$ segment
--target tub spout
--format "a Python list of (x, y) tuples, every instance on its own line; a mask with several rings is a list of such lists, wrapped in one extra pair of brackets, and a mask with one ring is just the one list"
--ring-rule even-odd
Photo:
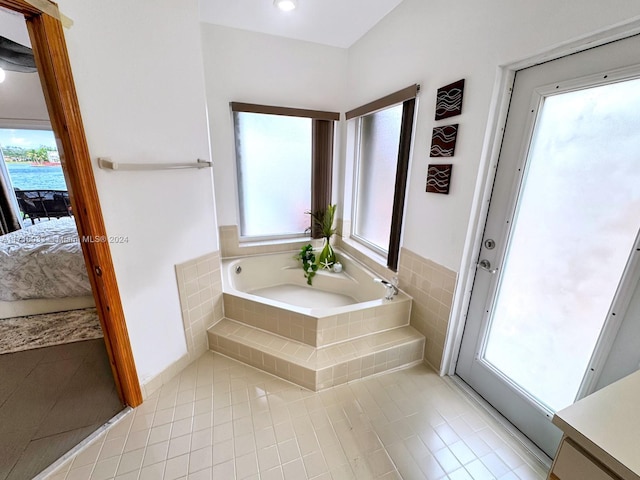
[(392, 300), (394, 296), (398, 294), (399, 292), (397, 285), (398, 281), (397, 282), (397, 277), (394, 277), (392, 282), (379, 278), (374, 278), (374, 282), (381, 283), (386, 288), (385, 299), (388, 300)]

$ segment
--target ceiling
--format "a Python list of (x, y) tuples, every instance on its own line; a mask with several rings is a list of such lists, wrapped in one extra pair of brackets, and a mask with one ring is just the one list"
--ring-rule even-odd
[(282, 12), (273, 5), (273, 0), (200, 0), (200, 15), (203, 22), (313, 42), (337, 47), (348, 48), (359, 39), (403, 0), (299, 0), (297, 8), (290, 12)]

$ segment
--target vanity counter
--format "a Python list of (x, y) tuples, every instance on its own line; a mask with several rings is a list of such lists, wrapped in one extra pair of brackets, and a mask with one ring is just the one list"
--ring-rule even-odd
[[(575, 478), (586, 478), (582, 468), (596, 473), (589, 478), (621, 478), (625, 480), (640, 480), (640, 370), (580, 400), (574, 404), (556, 413), (552, 422), (563, 431), (564, 437), (553, 465), (549, 478), (564, 480), (571, 480), (574, 471), (579, 472)], [(592, 464), (602, 470), (603, 476), (591, 468)]]

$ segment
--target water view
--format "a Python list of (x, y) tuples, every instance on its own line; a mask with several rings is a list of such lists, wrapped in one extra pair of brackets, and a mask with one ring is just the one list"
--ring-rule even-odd
[(45, 189), (62, 190), (67, 190), (62, 169), (59, 163), (59, 159), (54, 136), (52, 131), (45, 130), (0, 129), (0, 147), (13, 187), (23, 190)]
[(35, 166), (25, 162), (19, 162), (17, 163), (7, 163), (9, 174), (14, 188), (18, 188), (22, 190), (44, 189), (63, 190), (67, 189), (61, 166)]

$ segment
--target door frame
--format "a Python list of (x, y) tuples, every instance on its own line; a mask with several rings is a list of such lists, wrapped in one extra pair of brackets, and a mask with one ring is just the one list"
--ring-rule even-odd
[[(124, 404), (135, 407), (142, 403), (142, 395), (126, 325), (110, 250), (96, 186), (91, 159), (86, 139), (61, 22), (23, 0), (0, 0), (0, 6), (22, 14), (27, 24), (38, 72), (70, 195), (83, 253), (105, 341), (108, 356), (118, 393)], [(57, 5), (52, 2), (47, 2), (57, 9)]]
[(447, 331), (441, 373), (443, 375), (455, 376), (456, 368), (471, 299), (471, 294), (476, 272), (476, 264), (479, 256), (501, 149), (516, 72), (531, 67), (632, 36), (640, 34), (640, 19), (634, 19), (561, 43), (535, 55), (506, 64), (498, 66), (493, 91), (476, 184), (460, 269), (459, 278), (453, 301), (451, 317)]

